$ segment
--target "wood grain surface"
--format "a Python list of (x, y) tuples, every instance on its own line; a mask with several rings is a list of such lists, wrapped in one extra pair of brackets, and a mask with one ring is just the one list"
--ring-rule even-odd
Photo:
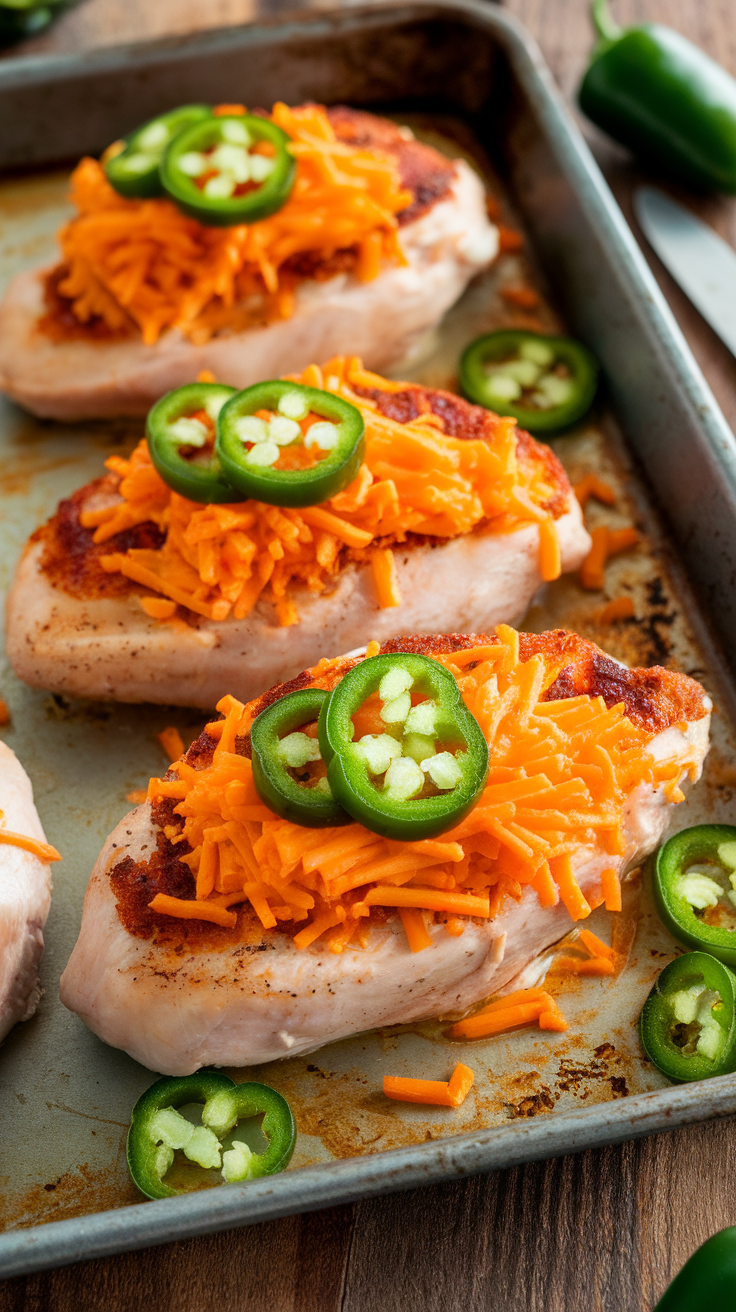
[[(234, 1312), (482, 1312), (650, 1312), (659, 1295), (690, 1253), (713, 1232), (736, 1221), (736, 1123), (717, 1123), (576, 1156), (115, 1258), (0, 1283), (0, 1312)], [(258, 13), (256, 0), (86, 0), (63, 16), (53, 29), (22, 46), (22, 52), (68, 51), (243, 21)], [(572, 100), (592, 42), (586, 0), (509, 0), (508, 6), (534, 34), (567, 98)], [(621, 23), (654, 20), (669, 23), (703, 47), (736, 75), (736, 12), (732, 0), (613, 0)], [(731, 424), (736, 426), (736, 363), (674, 284), (637, 234), (688, 341)], [(642, 174), (627, 155), (580, 122), (632, 226), (630, 196)], [(736, 247), (736, 201), (688, 196), (686, 201)], [(269, 12), (288, 5), (270, 0)]]

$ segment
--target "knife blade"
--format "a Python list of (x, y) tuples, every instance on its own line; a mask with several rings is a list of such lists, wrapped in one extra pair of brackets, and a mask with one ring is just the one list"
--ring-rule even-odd
[(650, 186), (642, 186), (636, 190), (633, 201), (636, 217), (649, 242), (662, 262), (695, 306), (732, 353), (736, 356), (736, 253), (721, 237), (686, 208), (658, 189)]

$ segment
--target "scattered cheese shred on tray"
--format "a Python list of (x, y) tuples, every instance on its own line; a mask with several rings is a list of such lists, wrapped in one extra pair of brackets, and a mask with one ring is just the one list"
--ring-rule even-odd
[[(258, 701), (246, 706), (228, 695), (217, 706), (223, 718), (206, 726), (215, 745), (210, 764), (196, 768), (185, 759), (175, 762), (164, 779), (151, 779), (148, 796), (152, 803), (169, 798), (182, 829), (175, 837), (196, 884), (196, 897), (186, 902), (160, 895), (150, 905), (167, 915), (206, 918), (234, 925), (233, 905), (248, 904), (262, 927), (290, 933), (298, 950), (317, 942), (338, 953), (362, 942), (365, 925), (396, 908), (412, 951), (421, 951), (432, 943), (432, 930), (447, 923), (456, 934), (469, 919), (493, 920), (509, 898), (518, 902), (531, 886), (546, 907), (562, 901), (574, 921), (587, 917), (591, 908), (575, 878), (576, 856), (586, 861), (597, 847), (610, 855), (600, 897), (613, 905), (620, 896), (617, 873), (624, 851), (623, 804), (633, 788), (642, 783), (663, 788), (666, 799), (677, 802), (688, 762), (655, 758), (646, 750), (653, 734), (626, 718), (623, 703), (607, 708), (602, 698), (583, 695), (545, 702), (541, 699), (558, 674), (560, 657), (519, 659), (519, 634), (507, 626), (498, 626), (496, 643), (434, 657), (457, 678), (464, 700), (477, 719), (490, 746), (490, 769), (485, 790), (474, 809), (460, 824), (437, 839), (409, 842), (384, 839), (355, 822), (338, 828), (309, 829), (276, 817), (263, 803), (255, 789), (251, 761), (235, 748), (249, 730)], [(342, 662), (324, 660), (312, 671), (315, 687), (333, 688)], [(554, 1027), (554, 1008), (546, 1005), (540, 1013)]]
[(499, 238), (499, 250), (503, 253), (517, 252), (523, 248), (524, 242), (522, 234), (517, 230), (501, 224), (498, 226)]
[(414, 1078), (385, 1076), (383, 1082), (384, 1095), (395, 1100), (418, 1104), (435, 1105), (456, 1108), (462, 1105), (474, 1082), (474, 1073), (465, 1065), (458, 1063), (449, 1081), (437, 1081)]
[(164, 751), (167, 755), (170, 761), (174, 761), (184, 754), (184, 744), (179, 730), (173, 726), (168, 726), (159, 733), (156, 736)]
[(581, 568), (580, 580), (583, 587), (590, 590), (601, 590), (605, 584), (605, 565), (610, 557), (634, 546), (639, 542), (639, 533), (632, 527), (613, 529), (603, 526), (592, 528), (591, 535), (592, 543), (590, 551)]
[(610, 485), (593, 473), (588, 473), (578, 483), (574, 485), (573, 490), (581, 508), (585, 508), (587, 502), (591, 497), (608, 506), (613, 506), (616, 501), (616, 495)]
[(281, 626), (295, 624), (300, 616), (288, 590), (297, 585), (319, 594), (337, 573), (347, 556), (370, 561), (380, 607), (399, 606), (401, 599), (391, 543), (402, 543), (410, 532), (449, 539), (480, 529), (503, 534), (528, 524), (539, 524), (540, 571), (546, 580), (560, 574), (560, 549), (554, 517), (545, 507), (558, 490), (550, 484), (545, 459), (518, 452), (515, 419), (487, 414), (483, 438), (464, 439), (443, 434), (433, 414), (422, 414), (404, 424), (382, 414), (376, 402), (353, 391), (355, 387), (391, 392), (403, 387), (364, 370), (358, 358), (336, 357), (320, 368), (312, 364), (296, 381), (338, 394), (359, 407), (366, 423), (366, 459), (353, 483), (324, 505), (295, 510), (250, 500), (228, 505), (194, 503), (172, 491), (153, 468), (145, 440), (126, 459), (110, 456), (106, 467), (119, 478), (118, 499), (80, 514), (81, 526), (94, 530), (95, 543), (103, 543), (141, 523), (151, 522), (167, 532), (161, 549), (133, 548), (100, 556), (100, 566), (162, 595), (142, 601), (149, 616), (166, 622), (177, 604), (214, 621), (247, 617), (263, 592), (275, 605)]
[[(606, 944), (596, 935), (589, 930), (583, 929), (566, 945), (586, 951), (588, 956), (557, 955), (554, 961), (553, 970), (579, 975), (604, 977), (616, 975), (621, 967), (623, 959), (614, 948)], [(605, 888), (614, 871), (606, 870), (602, 878), (602, 892)], [(619, 904), (616, 909), (620, 910), (620, 882), (617, 900)]]
[(615, 967), (613, 963), (602, 958), (594, 957), (588, 959), (570, 956), (558, 956), (555, 961), (555, 967), (559, 970), (579, 975), (600, 976), (614, 975)]
[(616, 622), (621, 620), (630, 619), (635, 616), (635, 610), (633, 599), (629, 596), (621, 596), (621, 597), (611, 600), (601, 611), (598, 617), (600, 623), (607, 624)]
[(115, 333), (137, 326), (146, 344), (153, 345), (166, 330), (176, 328), (199, 344), (221, 329), (241, 330), (269, 320), (291, 317), (298, 276), (282, 268), (291, 257), (357, 248), (356, 275), (364, 281), (378, 276), (384, 263), (406, 263), (398, 239), (397, 214), (412, 202), (412, 193), (402, 189), (396, 161), (387, 153), (338, 141), (324, 109), (314, 104), (292, 109), (278, 102), (269, 117), (288, 134), (298, 170), (292, 193), (280, 210), (258, 222), (225, 228), (203, 226), (167, 199), (127, 200), (112, 189), (99, 162), (85, 157), (72, 174), (72, 198), (79, 213), (61, 232), (60, 241), (66, 273), (57, 286), (60, 294), (71, 301), (74, 315), (82, 324), (100, 318)]
[(475, 1039), (487, 1037), (536, 1022), (541, 1029), (563, 1032), (567, 1030), (568, 1024), (553, 997), (547, 992), (537, 987), (517, 991), (501, 997), (470, 1017), (453, 1025), (450, 1032), (453, 1038)]
[(529, 310), (537, 308), (540, 303), (540, 297), (538, 293), (531, 288), (523, 285), (519, 286), (511, 286), (501, 288), (501, 296), (508, 303), (516, 308)]

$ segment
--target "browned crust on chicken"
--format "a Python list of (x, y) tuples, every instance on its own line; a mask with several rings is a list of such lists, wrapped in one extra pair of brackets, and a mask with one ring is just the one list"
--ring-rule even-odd
[(75, 316), (72, 300), (60, 293), (59, 284), (68, 276), (69, 266), (65, 263), (60, 263), (44, 276), (44, 301), (47, 313), (38, 321), (38, 327), (44, 335), (58, 341), (80, 340), (105, 342), (118, 341), (135, 334), (138, 330), (133, 320), (128, 318), (127, 326), (113, 330), (101, 316), (92, 316), (87, 322), (82, 322)]
[(399, 226), (404, 226), (418, 218), (449, 192), (454, 175), (453, 163), (431, 146), (405, 136), (403, 131), (391, 121), (347, 106), (339, 105), (327, 109), (328, 117), (338, 139), (349, 144), (383, 151), (394, 156), (397, 161), (402, 186), (413, 193), (413, 202), (398, 215)]
[[(416, 384), (408, 384), (400, 391), (389, 391), (357, 385), (353, 386), (355, 393), (374, 402), (381, 414), (397, 423), (408, 423), (424, 414), (432, 414), (442, 420), (444, 434), (448, 436), (470, 440), (491, 440), (497, 417), (485, 408), (471, 403), (453, 393)], [(521, 463), (532, 462), (543, 465), (545, 480), (558, 488), (555, 494), (543, 507), (557, 518), (563, 514), (567, 506), (567, 476), (561, 463), (549, 446), (539, 443), (525, 430), (517, 429), (517, 457)]]
[[(594, 645), (573, 634), (558, 631), (541, 637), (554, 638), (559, 634), (559, 654), (564, 656), (565, 664), (545, 695), (544, 701), (560, 700), (584, 694), (594, 697), (600, 696), (609, 708), (620, 703), (624, 703), (626, 715), (635, 724), (651, 733), (658, 733), (672, 726), (702, 718), (707, 712), (703, 699), (703, 691), (695, 681), (682, 674), (660, 667), (627, 669), (607, 656)], [(538, 642), (535, 650), (545, 650)]]
[[(136, 594), (145, 595), (148, 591), (119, 574), (107, 574), (99, 564), (98, 557), (135, 548), (159, 549), (165, 536), (155, 524), (148, 522), (95, 545), (92, 531), (82, 527), (79, 518), (83, 506), (94, 493), (105, 492), (115, 494), (121, 480), (117, 474), (108, 474), (78, 490), (68, 499), (61, 502), (55, 515), (32, 535), (31, 542), (44, 541), (45, 547), (40, 568), (53, 585), (78, 598), (88, 599)], [(431, 413), (439, 417), (448, 436), (471, 440), (492, 440), (496, 417), (486, 410), (448, 392), (412, 384), (398, 392), (359, 388), (354, 390), (375, 401), (382, 413), (400, 423), (407, 423), (419, 415)], [(564, 468), (549, 447), (539, 443), (523, 430), (517, 430), (517, 456), (522, 463), (541, 465), (544, 481), (557, 490), (542, 507), (558, 519), (567, 512), (571, 490)], [(409, 532), (403, 546), (410, 548), (442, 544), (446, 539)], [(365, 559), (365, 552), (343, 547), (339, 564)], [(394, 539), (384, 537), (379, 544), (386, 547), (394, 545)]]
[[(592, 642), (568, 630), (558, 629), (539, 634), (519, 633), (519, 651), (522, 662), (541, 652), (551, 666), (558, 665), (559, 673), (542, 698), (546, 702), (582, 695), (601, 696), (608, 707), (623, 703), (627, 717), (637, 726), (653, 734), (688, 721), (698, 720), (707, 714), (702, 688), (696, 681), (681, 673), (657, 666), (631, 669), (616, 662)], [(381, 654), (407, 652), (431, 656), (449, 654), (479, 646), (497, 645), (496, 635), (472, 634), (444, 635), (406, 635), (393, 638), (381, 645)], [(268, 706), (290, 692), (309, 686), (332, 688), (358, 658), (336, 661), (316, 680), (309, 670), (303, 672), (287, 683), (270, 689), (250, 705), (253, 718)]]
[[(520, 633), (519, 654), (524, 662), (539, 652), (561, 669), (542, 700), (549, 701), (582, 695), (601, 696), (609, 707), (623, 702), (630, 721), (653, 734), (707, 715), (702, 687), (688, 676), (660, 667), (629, 669), (615, 662), (590, 641), (562, 629), (541, 634)], [(241, 908), (236, 929), (228, 930), (202, 922), (174, 920), (151, 911), (148, 904), (158, 892), (182, 898), (195, 898), (195, 880), (180, 858), (191, 850), (186, 841), (173, 845), (163, 831), (182, 828), (182, 820), (174, 813), (175, 802), (166, 798), (151, 807), (157, 834), (157, 850), (148, 863), (136, 863), (128, 856), (111, 869), (110, 878), (121, 922), (132, 935), (171, 945), (178, 952), (244, 943), (244, 951), (267, 950), (256, 914), (247, 908)], [(498, 644), (495, 635), (408, 635), (392, 639), (381, 646), (381, 654), (407, 652), (433, 656)], [(266, 691), (248, 707), (253, 718), (267, 707), (292, 692), (312, 685), (330, 690), (362, 657), (335, 659), (315, 676), (310, 670)], [(204, 731), (188, 750), (185, 759), (195, 768), (206, 768), (211, 762), (217, 740)], [(236, 740), (237, 753), (250, 757), (249, 735)], [(286, 933), (282, 927), (273, 933)]]
[(55, 515), (32, 535), (30, 542), (44, 541), (44, 550), (41, 567), (51, 584), (78, 598), (106, 598), (127, 596), (132, 592), (141, 592), (140, 588), (122, 575), (106, 573), (99, 564), (99, 557), (113, 551), (125, 551), (136, 548), (160, 549), (166, 536), (154, 523), (149, 521), (117, 535), (107, 542), (95, 544), (92, 531), (81, 526), (79, 517), (83, 506), (92, 494), (103, 492), (115, 493), (120, 481), (118, 475), (109, 474), (88, 484), (60, 503)]

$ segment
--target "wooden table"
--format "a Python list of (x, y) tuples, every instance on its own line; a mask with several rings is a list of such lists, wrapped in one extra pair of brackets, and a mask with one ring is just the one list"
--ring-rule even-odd
[[(660, 1293), (691, 1252), (711, 1233), (736, 1221), (736, 1123), (705, 1125), (620, 1146), (191, 1241), (0, 1284), (0, 1312), (134, 1312), (148, 1308), (159, 1312), (460, 1312), (649, 1312)], [(67, 51), (242, 21), (256, 16), (255, 0), (85, 0), (46, 33), (25, 44), (23, 52)], [(586, 0), (508, 0), (508, 6), (536, 36), (566, 96), (572, 99), (591, 45)], [(730, 0), (614, 0), (617, 18), (624, 24), (646, 20), (667, 22), (705, 48), (736, 75), (736, 13)], [(651, 265), (730, 423), (736, 427), (736, 363), (652, 256)], [(631, 191), (641, 175), (625, 153), (584, 128), (628, 219)], [(736, 246), (736, 201), (709, 199), (695, 203), (702, 215)]]

